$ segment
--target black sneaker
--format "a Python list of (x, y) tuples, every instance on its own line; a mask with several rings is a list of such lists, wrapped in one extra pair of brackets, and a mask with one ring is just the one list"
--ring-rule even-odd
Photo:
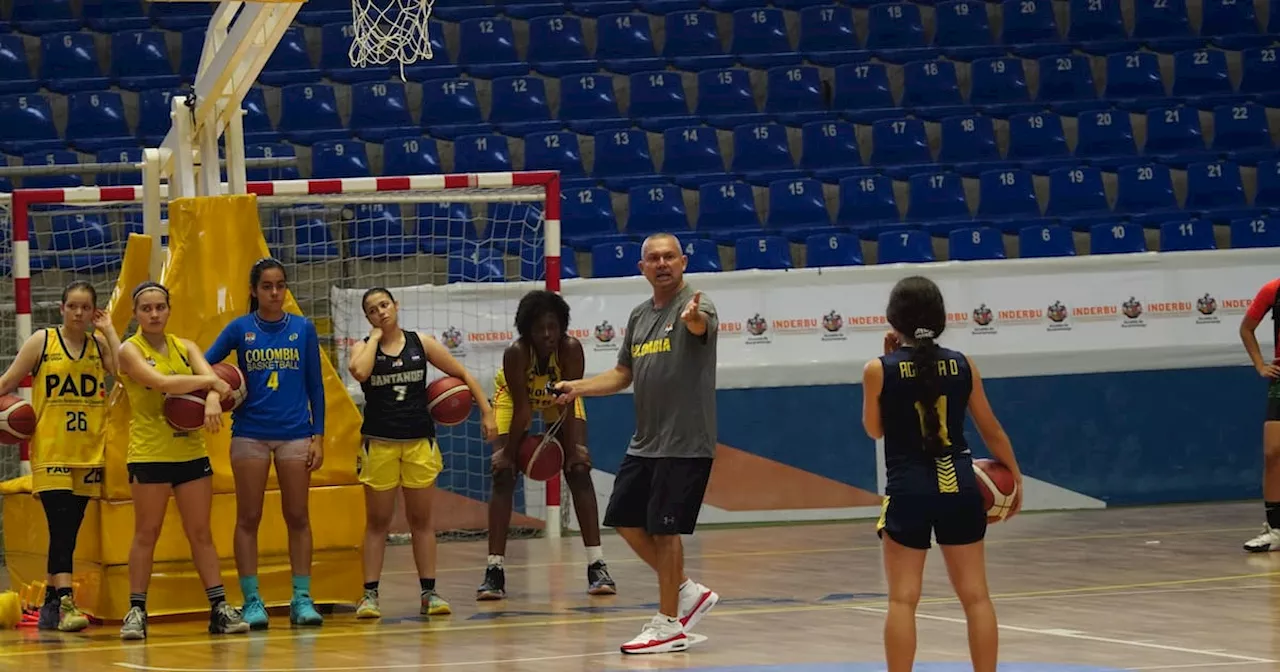
[(483, 582), (477, 591), (477, 601), (483, 601), (500, 600), (506, 598), (505, 587), (505, 575), (503, 567), (495, 565), (491, 565), (486, 568), (485, 577)]
[(250, 624), (243, 620), (240, 611), (224, 600), (211, 609), (208, 631), (212, 634), (234, 634), (250, 632)]
[(617, 593), (616, 584), (609, 574), (607, 566), (602, 559), (588, 566), (587, 571), (587, 575), (589, 587), (587, 592), (591, 595), (613, 595)]
[(39, 630), (56, 630), (60, 619), (60, 603), (56, 599), (46, 602), (39, 608), (37, 626)]

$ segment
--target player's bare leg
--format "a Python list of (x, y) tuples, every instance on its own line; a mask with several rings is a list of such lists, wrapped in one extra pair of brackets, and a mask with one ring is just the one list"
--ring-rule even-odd
[(269, 458), (240, 457), (232, 459), (232, 469), (235, 483), (237, 518), (233, 544), (235, 558), (243, 596), (242, 617), (254, 629), (268, 628), (268, 618), (265, 606), (258, 591), (258, 531), (261, 521), (264, 497), (271, 464)]
[(438, 543), (436, 539), (433, 517), (433, 504), (436, 490), (434, 486), (425, 488), (402, 488), (406, 516), (411, 532), (413, 553), (420, 583), (420, 615), (446, 615), (451, 613), (451, 607), (435, 590), (435, 579), (437, 571), (437, 553)]
[(1244, 550), (1256, 552), (1280, 551), (1280, 421), (1269, 421), (1264, 423), (1263, 440), (1264, 463), (1263, 484), (1263, 496), (1266, 508), (1267, 523), (1263, 533), (1244, 543)]
[(591, 475), (592, 468), (586, 443), (586, 424), (574, 418), (568, 421), (576, 423), (579, 428), (577, 434), (583, 442), (579, 445), (566, 447), (567, 456), (564, 474), (576, 513), (583, 541), (588, 557), (588, 593), (592, 595), (616, 595), (616, 584), (609, 573), (602, 551), (597, 498)]
[(152, 573), (155, 547), (161, 532), (171, 488), (166, 484), (150, 484), (132, 483), (131, 494), (135, 507), (135, 527), (129, 554), (130, 608), (125, 615), (120, 638), (128, 640), (146, 639), (147, 627), (145, 599)]
[(364, 582), (364, 594), (357, 607), (356, 614), (357, 618), (380, 618), (378, 586), (383, 568), (387, 538), (393, 517), (397, 490), (394, 488), (382, 491), (375, 490), (366, 485), (364, 489), (366, 502), (366, 525), (363, 556)]
[(211, 634), (230, 634), (247, 632), (250, 628), (243, 620), (241, 614), (226, 601), (218, 556), (211, 532), (212, 477), (206, 477), (184, 483), (173, 488), (173, 497), (179, 512), (197, 573), (204, 585), (211, 606), (209, 629)]
[(288, 543), (292, 575), (293, 593), (290, 605), (290, 622), (295, 625), (320, 625), (324, 620), (315, 608), (310, 593), (310, 582), (313, 542), (309, 516), (309, 491), (311, 472), (306, 460), (297, 459), (281, 459), (277, 451), (275, 463), (281, 494), (282, 513), (288, 530)]
[(911, 672), (916, 651), (916, 631), (915, 612), (921, 596), (923, 572), (927, 555), (927, 551), (906, 547), (896, 542), (886, 533), (883, 537), (883, 559), (889, 590), (889, 604), (884, 627), (884, 643), (888, 672)]
[[(477, 591), (476, 599), (483, 601), (505, 599), (505, 573), (503, 565), (508, 532), (513, 509), (516, 475), (514, 467), (495, 468), (492, 473), (491, 492), (488, 509), (488, 560), (484, 579)], [(501, 435), (496, 443), (495, 451), (506, 445), (507, 435)]]
[(996, 672), (998, 657), (998, 624), (993, 604), (989, 596), (986, 572), (984, 542), (980, 541), (972, 544), (941, 546), (950, 580), (965, 612), (972, 665), (975, 672)]

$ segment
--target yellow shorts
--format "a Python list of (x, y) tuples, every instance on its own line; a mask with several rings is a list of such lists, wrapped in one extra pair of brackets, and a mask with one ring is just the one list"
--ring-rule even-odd
[[(512, 400), (505, 388), (499, 387), (495, 393), (492, 405), (495, 413), (497, 426), (499, 435), (505, 435), (510, 433), (512, 417), (514, 409)], [(549, 425), (559, 419), (562, 409), (561, 405), (553, 405), (544, 409), (534, 409), (534, 413), (541, 413), (544, 424)], [(582, 420), (586, 420), (585, 406), (581, 397), (574, 400), (575, 417)]]
[(360, 481), (375, 491), (386, 491), (400, 486), (417, 489), (432, 487), (443, 468), (443, 459), (437, 443), (434, 439), (399, 441), (365, 438), (361, 450), (357, 455), (357, 471)]
[(32, 469), (32, 494), (50, 491), (70, 491), (76, 495), (94, 498), (101, 498), (103, 485), (104, 468), (98, 467), (90, 468), (70, 467), (42, 467)]

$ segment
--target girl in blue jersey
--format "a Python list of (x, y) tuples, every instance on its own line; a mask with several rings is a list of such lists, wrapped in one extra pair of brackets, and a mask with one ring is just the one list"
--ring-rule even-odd
[(870, 437), (885, 440), (886, 495), (877, 531), (881, 538), (890, 601), (884, 631), (888, 672), (911, 671), (916, 650), (915, 611), (921, 595), (923, 570), (932, 535), (941, 546), (949, 577), (966, 614), (972, 664), (975, 672), (996, 672), (998, 645), (998, 624), (987, 586), (984, 546), (987, 519), (964, 432), (966, 411), (971, 414), (980, 435), (993, 457), (1012, 471), (1017, 487), (1010, 517), (1021, 507), (1022, 478), (1009, 440), (987, 401), (977, 367), (962, 353), (936, 345), (946, 325), (945, 303), (938, 287), (927, 278), (916, 276), (901, 280), (891, 292), (886, 316), (893, 329), (885, 338), (884, 356), (867, 362), (863, 375), (863, 426)]
[(229, 323), (206, 353), (209, 363), (221, 362), (234, 351), (247, 383), (246, 401), (232, 414), (231, 462), (237, 494), (237, 522), (234, 538), (235, 557), (244, 601), (242, 617), (254, 630), (268, 627), (268, 616), (257, 585), (258, 531), (273, 456), (282, 498), (283, 515), (287, 527), (293, 591), (290, 607), (290, 622), (296, 625), (320, 625), (323, 617), (316, 611), (310, 592), (312, 541), (308, 505), (310, 474), (322, 466), (325, 404), (318, 337), (310, 319), (283, 311), (288, 284), (283, 264), (272, 258), (264, 258), (255, 263), (250, 274), (250, 313)]

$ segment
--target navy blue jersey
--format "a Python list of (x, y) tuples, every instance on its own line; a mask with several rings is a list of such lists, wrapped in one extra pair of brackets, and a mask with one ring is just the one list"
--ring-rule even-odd
[(942, 348), (937, 351), (937, 372), (941, 393), (935, 404), (941, 423), (940, 438), (949, 451), (943, 456), (929, 455), (924, 442), (924, 411), (919, 401), (922, 383), (911, 360), (912, 348), (904, 347), (880, 358), (884, 372), (884, 384), (880, 394), (881, 418), (884, 434), (887, 495), (951, 493), (976, 490), (977, 486), (972, 469), (972, 460), (964, 430), (967, 407), (972, 388), (972, 373), (965, 356), (958, 351)]
[(362, 434), (372, 438), (395, 440), (435, 438), (434, 424), (428, 411), (427, 378), (428, 361), (426, 352), (417, 333), (405, 330), (405, 342), (400, 353), (394, 356), (384, 353), (379, 346), (375, 356), (374, 366), (368, 379), (361, 384), (365, 397), (365, 404)]

